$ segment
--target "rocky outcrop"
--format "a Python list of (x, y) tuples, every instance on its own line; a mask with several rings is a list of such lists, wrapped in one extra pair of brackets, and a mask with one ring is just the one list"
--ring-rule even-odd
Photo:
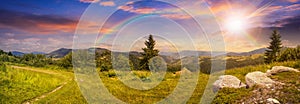
[(267, 76), (265, 73), (259, 71), (255, 71), (255, 72), (248, 73), (245, 77), (246, 78), (246, 82), (249, 87), (251, 87), (255, 85), (264, 86), (269, 87), (267, 86), (271, 86), (276, 82), (274, 81), (268, 77)]
[(232, 88), (239, 88), (246, 87), (246, 85), (240, 81), (237, 77), (230, 75), (222, 75), (224, 76), (220, 76), (218, 80), (213, 83), (213, 91), (215, 92), (219, 90), (220, 89), (225, 88), (223, 87)]
[(267, 73), (267, 76), (275, 75), (275, 74), (283, 72), (299, 72), (299, 70), (293, 68), (281, 66), (274, 66), (274, 68), (273, 66), (271, 70), (267, 70), (266, 75)]

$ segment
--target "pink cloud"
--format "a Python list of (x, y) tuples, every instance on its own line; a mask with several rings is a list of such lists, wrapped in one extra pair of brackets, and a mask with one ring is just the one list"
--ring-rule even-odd
[(100, 5), (105, 6), (115, 6), (115, 3), (112, 1), (103, 1), (105, 2), (100, 2)]
[(96, 3), (100, 1), (101, 0), (79, 0), (80, 2), (85, 3)]
[(152, 13), (157, 10), (154, 8), (147, 7), (135, 8), (131, 5), (126, 5), (124, 6), (119, 6), (118, 9), (122, 9), (120, 10), (131, 12), (141, 14), (145, 14)]
[(300, 10), (300, 4), (292, 4), (294, 5), (290, 5), (285, 7), (285, 11), (295, 11)]
[(271, 6), (267, 8), (257, 15), (258, 16), (265, 16), (280, 10), (281, 9), (285, 8), (282, 6)]
[(285, 1), (293, 3), (300, 1), (298, 0), (283, 0)]
[(135, 3), (132, 1), (130, 1), (126, 3), (126, 5), (130, 5)]
[(120, 9), (124, 11), (129, 11), (133, 9), (133, 7), (131, 6), (126, 5), (124, 6), (119, 6), (118, 9)]
[(145, 7), (143, 8), (138, 8), (130, 11), (135, 13), (144, 14), (152, 13), (157, 9), (154, 8)]

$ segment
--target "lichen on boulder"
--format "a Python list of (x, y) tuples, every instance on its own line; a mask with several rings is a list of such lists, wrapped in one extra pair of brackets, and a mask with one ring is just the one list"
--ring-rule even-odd
[(223, 87), (230, 88), (239, 88), (246, 87), (246, 85), (240, 81), (237, 77), (230, 75), (224, 75), (220, 76), (218, 80), (216, 80), (213, 84), (213, 91), (215, 92), (219, 90), (220, 89), (225, 88)]
[(260, 72), (261, 71), (257, 71), (249, 73), (245, 76), (246, 80), (246, 84), (250, 87), (255, 86), (253, 85), (257, 85), (267, 87), (271, 86), (276, 83), (274, 82), (276, 81), (274, 81), (268, 77), (267, 77), (266, 73)]

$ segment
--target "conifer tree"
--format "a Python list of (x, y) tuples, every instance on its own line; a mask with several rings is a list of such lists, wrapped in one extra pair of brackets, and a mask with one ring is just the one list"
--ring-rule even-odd
[(145, 40), (145, 43), (146, 47), (141, 49), (145, 52), (142, 53), (143, 58), (142, 56), (142, 59), (140, 63), (140, 68), (143, 70), (150, 70), (148, 66), (149, 60), (154, 57), (157, 56), (158, 56), (159, 50), (155, 49), (155, 44), (156, 44), (155, 40), (154, 40), (152, 35), (151, 34), (146, 42)]
[(271, 39), (270, 46), (266, 48), (268, 48), (265, 53), (265, 62), (268, 63), (276, 62), (278, 58), (277, 57), (279, 56), (281, 48), (282, 48), (281, 38), (280, 33), (276, 30), (274, 30), (271, 37), (269, 38)]

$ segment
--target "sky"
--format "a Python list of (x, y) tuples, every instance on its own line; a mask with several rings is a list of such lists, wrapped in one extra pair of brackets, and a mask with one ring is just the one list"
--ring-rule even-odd
[(86, 0), (28, 0), (24, 1), (10, 0), (3, 0), (0, 6), (0, 49), (7, 51), (36, 52), (50, 52), (60, 48), (72, 48), (74, 39), (80, 39), (80, 46), (75, 46), (80, 48), (98, 47), (121, 51), (140, 51), (144, 46), (144, 42), (148, 35), (152, 34), (157, 41), (156, 45), (159, 50), (164, 51), (197, 50), (209, 51), (214, 43), (209, 40), (221, 37), (223, 40), (226, 51), (235, 52), (245, 52), (260, 48), (267, 47), (270, 41), (269, 37), (275, 29), (280, 31), (283, 45), (287, 47), (293, 47), (300, 44), (300, 0), (157, 0), (159, 1), (151, 0)]

